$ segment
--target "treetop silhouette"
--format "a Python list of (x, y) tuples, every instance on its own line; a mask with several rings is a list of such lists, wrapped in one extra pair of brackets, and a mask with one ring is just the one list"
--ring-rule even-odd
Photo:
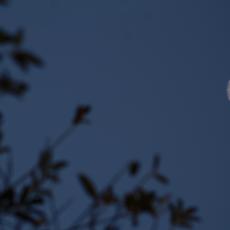
[[(93, 179), (83, 172), (77, 173), (76, 178), (87, 196), (90, 200), (90, 205), (71, 223), (67, 226), (59, 226), (59, 229), (67, 230), (88, 229), (93, 230), (98, 229), (111, 230), (122, 229), (122, 225), (125, 221), (129, 221), (133, 227), (138, 225), (142, 226), (141, 219), (143, 215), (148, 216), (152, 223), (149, 227), (143, 226), (153, 230), (159, 229), (158, 223), (160, 222), (162, 216), (167, 215), (169, 222), (169, 229), (176, 229), (177, 227), (192, 228), (200, 219), (197, 214), (198, 210), (195, 206), (187, 206), (182, 198), (175, 198), (169, 193), (162, 193), (156, 189), (157, 185), (166, 186), (170, 183), (169, 178), (161, 172), (161, 159), (160, 154), (154, 154), (150, 167), (145, 170), (139, 161), (134, 160), (124, 165), (124, 167), (113, 176), (105, 188), (99, 188), (93, 180)], [(60, 173), (70, 165), (66, 159), (56, 160), (55, 151), (72, 133), (78, 126), (88, 123), (88, 118), (92, 110), (91, 105), (76, 105), (76, 110), (72, 120), (61, 135), (42, 150), (35, 164), (30, 165), (28, 171), (22, 175), (17, 175), (16, 180), (12, 180), (13, 174), (17, 174), (14, 170), (14, 164), (10, 146), (4, 142), (4, 118), (2, 110), (0, 113), (0, 152), (1, 162), (6, 162), (4, 167), (0, 167), (0, 229), (13, 229), (18, 230), (29, 227), (33, 229), (49, 230), (54, 229), (65, 208), (59, 207), (54, 210), (49, 210), (48, 205), (55, 202), (55, 194), (56, 184), (61, 182)], [(20, 98), (26, 94), (29, 88), (28, 82), (16, 80), (10, 70), (15, 66), (23, 72), (28, 73), (31, 68), (35, 67), (42, 68), (45, 62), (39, 56), (24, 48), (25, 31), (21, 29), (11, 32), (6, 29), (0, 28), (0, 64), (6, 59), (10, 59), (13, 65), (6, 69), (1, 69), (0, 74), (0, 96), (12, 96), (16, 98)], [(135, 186), (124, 192), (122, 194), (117, 192), (116, 184), (124, 177), (136, 180)], [(10, 2), (6, 0), (0, 0), (0, 5), (5, 6)], [(3, 53), (2, 47), (7, 47)], [(154, 185), (152, 190), (149, 185)]]

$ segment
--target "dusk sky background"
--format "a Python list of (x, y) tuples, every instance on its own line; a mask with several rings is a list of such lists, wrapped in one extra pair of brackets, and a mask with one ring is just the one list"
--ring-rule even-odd
[[(82, 190), (75, 176), (79, 172), (87, 172), (102, 188), (111, 176), (130, 160), (137, 159), (143, 163), (143, 170), (149, 168), (154, 152), (162, 152), (162, 171), (171, 178), (171, 183), (168, 189), (174, 196), (184, 198), (187, 204), (198, 205), (203, 222), (195, 226), (195, 230), (206, 230), (229, 229), (230, 195), (230, 103), (227, 99), (226, 92), (227, 83), (230, 78), (230, 2), (226, 0), (48, 0), (39, 1), (31, 0), (12, 1), (9, 8), (0, 8), (0, 21), (3, 26), (14, 32), (18, 27), (25, 28), (26, 34), (25, 48), (39, 54), (46, 63), (45, 69), (32, 69), (29, 74), (24, 74), (14, 68), (16, 74), (31, 84), (30, 92), (21, 100), (10, 98), (1, 98), (1, 109), (5, 112), (6, 120), (5, 126), (7, 142), (12, 145), (16, 164), (15, 173), (25, 172), (37, 158), (48, 139), (53, 140), (69, 125), (78, 104), (91, 104), (93, 109), (90, 115), (91, 125), (82, 126), (56, 151), (57, 157), (69, 159), (71, 166), (63, 174), (63, 186), (58, 191), (58, 196), (64, 201), (74, 196), (74, 204), (64, 218), (66, 221), (77, 214), (85, 207), (89, 200)], [(141, 229), (148, 229), (148, 225), (143, 222)]]

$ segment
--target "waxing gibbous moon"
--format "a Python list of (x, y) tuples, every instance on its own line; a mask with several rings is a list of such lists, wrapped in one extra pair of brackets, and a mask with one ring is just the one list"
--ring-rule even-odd
[(230, 102), (230, 79), (227, 84), (227, 97)]

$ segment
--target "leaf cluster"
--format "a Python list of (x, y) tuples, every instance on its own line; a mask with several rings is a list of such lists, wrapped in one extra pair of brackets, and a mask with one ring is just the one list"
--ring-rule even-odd
[[(9, 32), (1, 27), (0, 30), (0, 60), (3, 64), (6, 58), (7, 59), (11, 60), (14, 65), (15, 64), (23, 73), (28, 71), (32, 66), (40, 67), (44, 67), (44, 61), (38, 56), (32, 52), (24, 48), (25, 36), (25, 32), (20, 29), (13, 33)], [(10, 70), (13, 67), (4, 67), (0, 74), (0, 95), (10, 95), (16, 97), (20, 97), (24, 95), (27, 91), (29, 87), (25, 81), (20, 80), (15, 80), (15, 77), (12, 77), (12, 74)], [(3, 2), (6, 3), (6, 1)]]
[[(159, 154), (155, 154), (152, 160), (152, 163), (147, 172), (142, 172), (141, 162), (135, 160), (131, 161), (115, 174), (104, 188), (99, 189), (95, 182), (86, 173), (78, 173), (77, 178), (85, 193), (90, 199), (90, 206), (68, 226), (62, 230), (74, 230), (86, 228), (90, 230), (102, 229), (107, 230), (117, 230), (122, 228), (122, 221), (129, 221), (132, 226), (140, 225), (142, 216), (148, 216), (153, 223), (157, 223), (163, 215), (168, 214), (169, 226), (174, 227), (192, 228), (194, 224), (200, 221), (197, 207), (191, 206), (186, 207), (182, 198), (174, 200), (170, 192), (162, 193), (156, 189), (157, 185), (162, 186), (167, 188), (170, 182), (169, 178), (160, 170), (161, 162), (161, 158)], [(89, 123), (87, 117), (90, 113), (92, 109), (90, 105), (81, 104), (76, 107), (75, 113), (66, 130), (40, 152), (38, 160), (30, 169), (20, 176), (14, 172), (14, 165), (11, 149), (9, 145), (5, 143), (3, 125), (3, 113), (0, 111), (0, 162), (6, 160), (5, 167), (0, 167), (0, 229), (13, 229), (22, 230), (25, 226), (29, 226), (34, 229), (49, 230), (56, 229), (62, 208), (52, 211), (48, 209), (48, 205), (55, 201), (55, 185), (61, 182), (60, 175), (63, 169), (67, 168), (69, 164), (67, 160), (56, 160), (55, 153), (56, 148), (66, 140), (79, 125)], [(21, 29), (11, 32), (0, 27), (0, 63), (3, 64), (5, 59), (9, 59), (23, 74), (27, 73), (32, 67), (44, 67), (44, 62), (39, 56), (24, 48), (25, 38), (25, 32)], [(3, 67), (0, 71), (0, 95), (10, 95), (17, 98), (24, 96), (27, 92), (29, 88), (28, 83), (23, 80), (16, 80), (15, 76), (11, 73), (12, 65), (8, 68)], [(122, 193), (118, 193), (117, 188), (117, 184), (125, 176), (132, 180), (136, 181), (135, 185)], [(0, 0), (0, 6), (8, 5), (9, 0)], [(15, 175), (16, 174), (16, 180), (12, 179)], [(157, 230), (157, 225), (153, 229)]]
[[(182, 199), (179, 199), (180, 203), (174, 204), (172, 196), (168, 193), (162, 194), (155, 190), (150, 189), (146, 184), (154, 184), (154, 182), (167, 186), (169, 183), (169, 178), (164, 175), (160, 172), (160, 157), (157, 153), (153, 158), (153, 164), (149, 171), (143, 174), (136, 184), (132, 189), (121, 194), (116, 193), (116, 184), (122, 177), (128, 174), (131, 177), (138, 177), (140, 173), (140, 163), (137, 161), (131, 161), (122, 171), (115, 175), (116, 183), (111, 184), (107, 185), (105, 189), (99, 190), (90, 177), (82, 173), (78, 175), (78, 179), (86, 194), (91, 198), (92, 202), (91, 206), (96, 210), (93, 215), (89, 215), (87, 220), (82, 219), (73, 226), (77, 228), (76, 229), (87, 226), (91, 229), (93, 229), (97, 226), (102, 227), (99, 229), (119, 229), (121, 219), (129, 219), (132, 226), (137, 226), (140, 222), (141, 216), (146, 215), (154, 222), (159, 221), (161, 216), (168, 214), (169, 218), (169, 222), (171, 226), (188, 227), (192, 227), (192, 224), (199, 222), (199, 218), (196, 216), (197, 208), (193, 207), (189, 207), (188, 209), (184, 209), (183, 207)], [(109, 212), (110, 209), (115, 210), (113, 214), (105, 217), (104, 214)]]

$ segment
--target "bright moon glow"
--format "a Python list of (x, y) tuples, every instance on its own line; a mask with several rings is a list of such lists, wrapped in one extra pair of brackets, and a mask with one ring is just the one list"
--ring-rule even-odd
[(227, 95), (229, 102), (230, 100), (230, 81), (229, 79), (227, 86)]

